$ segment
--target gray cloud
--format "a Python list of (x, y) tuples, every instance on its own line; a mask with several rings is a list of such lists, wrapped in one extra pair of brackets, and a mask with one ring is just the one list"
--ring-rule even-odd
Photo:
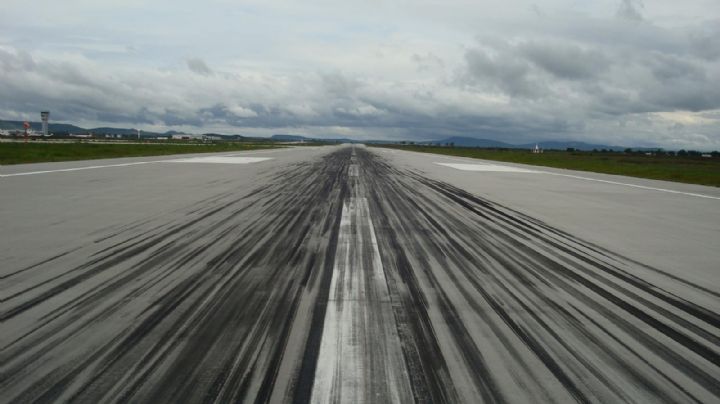
[(643, 18), (639, 10), (643, 8), (642, 2), (638, 0), (621, 0), (616, 14), (619, 18), (627, 20), (636, 21), (642, 21)]
[(0, 70), (7, 74), (34, 70), (36, 66), (35, 62), (31, 55), (27, 51), (21, 50), (17, 50), (13, 52), (0, 48)]
[[(594, 116), (599, 112), (610, 115), (617, 115), (681, 110), (694, 112), (720, 109), (720, 90), (713, 83), (720, 78), (720, 70), (717, 63), (655, 50), (647, 51), (626, 46), (613, 48), (597, 43), (592, 51), (585, 50), (578, 46), (554, 39), (546, 39), (541, 42), (536, 40), (513, 43), (498, 41), (481, 42), (476, 48), (469, 49), (466, 54), (466, 71), (461, 77), (461, 83), (482, 83), (511, 96), (516, 107), (541, 98), (559, 111), (573, 111), (580, 120), (583, 115)], [(585, 110), (577, 110), (581, 106), (586, 106)]]
[(527, 61), (510, 52), (506, 52), (503, 48), (493, 55), (482, 49), (469, 49), (465, 55), (467, 64), (467, 75), (466, 79), (469, 83), (478, 85), (483, 89), (498, 90), (513, 96), (520, 96), (533, 97), (539, 95), (544, 89), (541, 82), (529, 77), (530, 69)]
[(417, 63), (417, 69), (422, 72), (431, 71), (438, 69), (444, 69), (445, 65), (442, 59), (432, 53), (428, 53), (423, 55), (417, 54), (413, 54), (411, 58), (413, 62)]
[[(213, 28), (191, 32), (135, 27), (127, 32), (120, 26), (114, 42), (109, 30), (88, 41), (52, 27), (36, 27), (48, 42), (23, 38), (14, 41), (10, 28), (0, 38), (0, 118), (34, 119), (40, 109), (51, 109), (53, 120), (103, 125), (236, 133), (271, 134), (275, 131), (371, 138), (428, 139), (451, 135), (485, 137), (512, 142), (571, 139), (617, 144), (720, 148), (720, 49), (718, 21), (691, 19), (664, 25), (656, 23), (657, 4), (644, 8), (637, 2), (573, 4), (573, 13), (557, 13), (570, 3), (564, 0), (553, 0), (538, 13), (525, 6), (525, 17), (519, 17), (513, 7), (501, 7), (490, 19), (466, 3), (449, 1), (439, 8), (432, 2), (423, 2), (395, 14), (390, 6), (381, 20), (358, 2), (351, 17), (326, 3), (308, 5), (309, 9), (274, 0), (257, 4), (259, 24), (233, 28), (238, 46), (227, 47), (227, 32)], [(268, 29), (269, 20), (259, 17), (264, 13), (274, 17), (286, 12), (291, 18), (271, 23), (288, 30)], [(198, 53), (214, 61), (211, 69), (202, 58), (183, 58)], [(365, 23), (352, 30), (342, 28), (357, 20)], [(128, 53), (127, 43), (144, 45)], [(123, 49), (123, 52), (101, 52), (97, 49)], [(0, 16), (0, 23), (11, 21), (10, 17)]]
[(198, 58), (191, 58), (186, 61), (189, 70), (195, 73), (205, 76), (212, 75), (213, 72), (202, 59)]
[(537, 66), (558, 78), (571, 80), (592, 78), (607, 68), (609, 64), (609, 60), (600, 52), (591, 50), (586, 50), (576, 45), (568, 45), (548, 43), (529, 42), (522, 45), (518, 51)]

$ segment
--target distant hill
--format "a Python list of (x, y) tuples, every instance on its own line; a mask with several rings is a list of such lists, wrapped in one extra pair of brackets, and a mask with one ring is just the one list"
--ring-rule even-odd
[[(84, 128), (69, 124), (59, 123), (54, 123), (50, 122), (48, 126), (49, 133), (64, 133), (83, 134), (91, 132), (95, 134), (115, 134), (129, 136), (137, 134), (136, 129), (106, 127), (92, 128)], [(7, 130), (23, 130), (23, 125), (24, 121), (0, 120), (0, 129)], [(37, 132), (42, 129), (42, 122), (29, 122), (31, 129)], [(159, 133), (142, 131), (141, 134), (144, 137), (154, 137), (164, 135)]]
[[(48, 130), (51, 132), (69, 132), (78, 133), (85, 132), (88, 130), (70, 124), (54, 123), (50, 123), (48, 126)], [(24, 121), (0, 120), (0, 129), (7, 130), (24, 130), (23, 125)], [(36, 131), (40, 131), (42, 128), (42, 122), (29, 122), (32, 130)]]
[[(249, 140), (247, 141), (256, 140), (267, 140), (267, 138), (259, 139), (248, 137), (243, 136), (238, 134), (228, 135), (216, 133), (212, 132), (214, 133), (203, 133), (202, 136), (206, 136), (219, 138), (226, 141), (231, 140), (238, 141)], [(170, 132), (166, 132), (167, 136), (172, 134)]]
[[(92, 132), (94, 134), (109, 134), (125, 136), (131, 137), (137, 135), (137, 129), (131, 128), (98, 127), (100, 128), (95, 128), (87, 129), (88, 132)], [(140, 137), (168, 137), (171, 135), (164, 133), (144, 131), (141, 130)]]
[(280, 134), (275, 134), (271, 136), (271, 140), (288, 142), (289, 141), (294, 142), (305, 141), (309, 140), (309, 139), (303, 136), (298, 135)]
[[(437, 140), (416, 142), (416, 144), (425, 144), (429, 145), (438, 144), (443, 145), (452, 144), (456, 147), (504, 148), (511, 149), (530, 149), (534, 148), (536, 144), (542, 149), (551, 150), (565, 150), (569, 148), (584, 151), (601, 150), (603, 149), (617, 151), (624, 151), (627, 147), (621, 146), (615, 146), (600, 144), (595, 144), (577, 141), (541, 141), (536, 143), (514, 144), (494, 140), (468, 137), (460, 137), (456, 136)], [(658, 148), (650, 148), (632, 147), (633, 150), (655, 150)]]
[(273, 134), (270, 139), (274, 141), (289, 142), (318, 142), (341, 143), (362, 143), (356, 140), (347, 138), (316, 138), (308, 137), (300, 135), (280, 134)]
[[(541, 148), (546, 149), (565, 150), (569, 148), (573, 148), (577, 150), (586, 151), (591, 151), (594, 149), (600, 150), (604, 149), (616, 151), (622, 151), (626, 149), (626, 147), (597, 144), (593, 144), (575, 141), (543, 141), (536, 144)], [(518, 145), (517, 147), (530, 149), (535, 147), (536, 143), (528, 143), (529, 144)]]
[[(456, 147), (504, 148), (513, 149), (533, 149), (536, 143), (514, 144), (490, 139), (456, 136), (437, 140), (415, 141), (414, 144), (425, 145), (444, 145), (451, 144)], [(136, 129), (126, 128), (101, 127), (88, 129), (69, 124), (50, 122), (49, 127), (49, 132), (59, 134), (82, 134), (91, 133), (101, 135), (108, 134), (128, 137), (137, 135)], [(332, 138), (333, 135), (323, 135), (327, 137), (309, 137), (301, 135), (285, 134), (273, 134), (268, 140), (281, 142), (316, 142), (339, 143), (363, 143), (390, 144), (401, 143), (397, 141), (375, 140), (361, 142), (355, 139), (345, 138)], [(571, 148), (584, 151), (599, 150), (603, 149), (617, 151), (624, 151), (627, 147), (588, 143), (568, 140), (569, 141), (542, 141), (537, 143), (540, 148), (545, 149), (565, 150)], [(249, 137), (238, 135), (226, 135), (214, 133), (206, 133), (226, 140), (267, 141), (269, 138), (255, 137)], [(23, 130), (23, 121), (0, 120), (0, 130)], [(145, 138), (156, 137), (167, 137), (184, 133), (171, 130), (163, 133), (141, 131), (141, 137)], [(41, 122), (30, 122), (32, 131), (39, 132), (41, 128)], [(635, 150), (642, 151), (656, 150), (658, 148), (631, 147)]]
[[(84, 134), (91, 133), (101, 135), (106, 135), (137, 136), (137, 130), (133, 128), (119, 128), (109, 127), (85, 128), (69, 124), (59, 123), (55, 123), (49, 122), (48, 129), (50, 133), (61, 134)], [(24, 130), (23, 125), (24, 121), (0, 120), (0, 129), (7, 130)], [(181, 132), (170, 131), (164, 133), (141, 131), (141, 137), (145, 138), (150, 137), (155, 137), (170, 136)], [(41, 131), (42, 127), (41, 122), (29, 122), (32, 130), (36, 132)]]
[(469, 137), (462, 137), (457, 136), (438, 140), (422, 142), (415, 142), (419, 144), (442, 144), (440, 145), (452, 144), (457, 147), (471, 147), (494, 148), (516, 148), (520, 146), (498, 141), (487, 139), (481, 139)]

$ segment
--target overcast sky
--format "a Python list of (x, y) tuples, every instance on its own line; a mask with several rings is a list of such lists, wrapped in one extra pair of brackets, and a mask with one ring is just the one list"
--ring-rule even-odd
[(0, 15), (0, 119), (39, 120), (40, 109), (50, 109), (52, 121), (91, 126), (138, 127), (147, 130), (176, 130), (264, 135), (283, 133), (355, 137), (361, 139), (432, 139), (455, 135), (495, 139), (515, 143), (569, 139), (625, 146), (659, 146), (669, 148), (720, 149), (720, 0), (506, 0), (310, 1), (152, 0), (2, 0)]

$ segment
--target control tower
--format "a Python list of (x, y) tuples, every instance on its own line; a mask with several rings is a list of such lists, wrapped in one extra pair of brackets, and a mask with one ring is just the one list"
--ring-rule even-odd
[(42, 135), (45, 137), (49, 136), (48, 135), (48, 124), (50, 112), (48, 111), (42, 111), (41, 113), (42, 127)]

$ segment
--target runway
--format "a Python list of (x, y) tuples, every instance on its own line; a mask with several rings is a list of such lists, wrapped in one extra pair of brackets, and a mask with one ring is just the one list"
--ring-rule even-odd
[(719, 402), (720, 393), (720, 189), (346, 145), (215, 155), (160, 157), (2, 167), (0, 171), (0, 297), (0, 402), (332, 402), (355, 403), (412, 402)]

